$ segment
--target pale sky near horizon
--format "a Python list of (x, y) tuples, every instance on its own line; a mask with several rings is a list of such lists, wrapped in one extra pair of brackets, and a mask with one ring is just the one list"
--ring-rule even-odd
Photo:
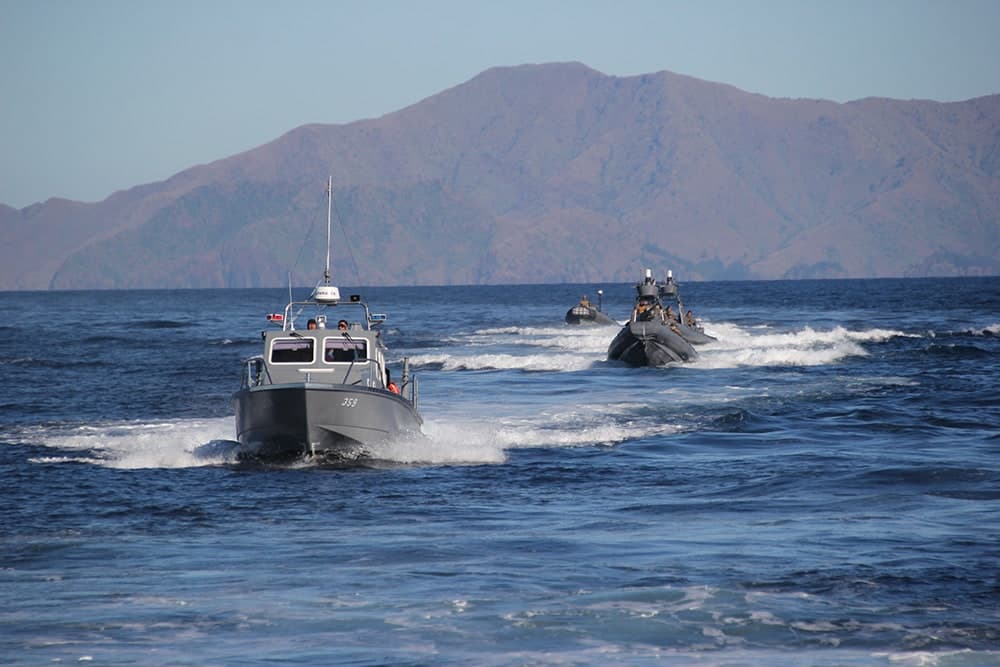
[(626, 76), (667, 70), (774, 97), (820, 98), (843, 102), (870, 96), (953, 101), (1000, 93), (1000, 0), (605, 0), (409, 0), (0, 0), (0, 203), (20, 208), (54, 197), (98, 202), (118, 190), (167, 178), (180, 171), (254, 148), (306, 123), (342, 123), (381, 116), (469, 80), (489, 67), (576, 60), (608, 75)]

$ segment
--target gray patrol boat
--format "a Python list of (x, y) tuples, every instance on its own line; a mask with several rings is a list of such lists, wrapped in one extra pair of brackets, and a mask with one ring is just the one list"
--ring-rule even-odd
[(280, 327), (262, 332), (264, 352), (244, 361), (240, 390), (234, 394), (237, 440), (241, 443), (240, 457), (283, 460), (314, 456), (329, 459), (358, 459), (370, 456), (369, 446), (394, 439), (421, 436), (422, 419), (417, 410), (417, 381), (409, 372), (408, 360), (404, 359), (399, 386), (393, 382), (387, 369), (386, 348), (379, 328), (387, 316), (372, 313), (358, 294), (342, 302), (339, 288), (330, 284), (329, 255), (330, 208), (332, 203), (332, 182), (328, 186), (327, 264), (323, 282), (316, 287), (308, 299), (297, 301), (290, 299), (283, 313), (268, 314), (267, 319)]

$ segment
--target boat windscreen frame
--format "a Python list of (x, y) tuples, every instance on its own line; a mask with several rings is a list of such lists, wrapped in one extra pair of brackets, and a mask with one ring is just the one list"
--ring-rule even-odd
[[(326, 336), (322, 338), (323, 364), (350, 364), (367, 363), (372, 360), (368, 357), (368, 340), (362, 337), (348, 338), (340, 336)], [(329, 354), (331, 350), (336, 350), (347, 352), (354, 349), (355, 353), (351, 359), (343, 358), (344, 359), (329, 358)], [(334, 346), (329, 344), (334, 342)]]
[[(316, 360), (316, 341), (313, 337), (291, 336), (286, 337), (276, 337), (271, 339), (268, 349), (268, 363), (275, 365), (294, 365), (313, 364)], [(275, 360), (275, 349), (277, 346), (279, 352), (282, 351), (281, 346), (286, 343), (293, 343), (298, 346), (307, 346), (311, 355), (308, 360), (302, 359)]]

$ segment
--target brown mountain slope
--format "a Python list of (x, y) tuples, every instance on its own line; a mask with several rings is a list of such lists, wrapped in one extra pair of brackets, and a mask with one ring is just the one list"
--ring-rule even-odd
[(0, 288), (281, 286), (291, 270), (301, 284), (311, 282), (322, 267), (325, 232), (324, 178), (331, 173), (335, 183), (335, 278), (346, 284), (439, 284), (632, 280), (642, 266), (672, 268), (688, 279), (1000, 274), (1000, 95), (955, 103), (868, 99), (841, 105), (826, 101), (773, 99), (667, 72), (631, 77), (609, 77), (576, 63), (490, 69), (461, 85), (381, 118), (342, 125), (306, 125), (252, 151), (185, 171), (164, 182), (133, 188), (93, 205), (54, 200), (18, 211), (0, 206)]

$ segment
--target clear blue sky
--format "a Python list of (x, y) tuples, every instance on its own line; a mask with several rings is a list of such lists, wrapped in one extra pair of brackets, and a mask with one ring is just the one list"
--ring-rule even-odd
[(1000, 0), (407, 0), (0, 0), (0, 202), (19, 208), (56, 196), (98, 202), (117, 190), (166, 178), (181, 170), (250, 149), (305, 123), (342, 123), (395, 111), (467, 80), (489, 67), (576, 60), (606, 74), (624, 76), (667, 70), (775, 97), (823, 98), (841, 102), (871, 96), (955, 101), (1000, 92)]

